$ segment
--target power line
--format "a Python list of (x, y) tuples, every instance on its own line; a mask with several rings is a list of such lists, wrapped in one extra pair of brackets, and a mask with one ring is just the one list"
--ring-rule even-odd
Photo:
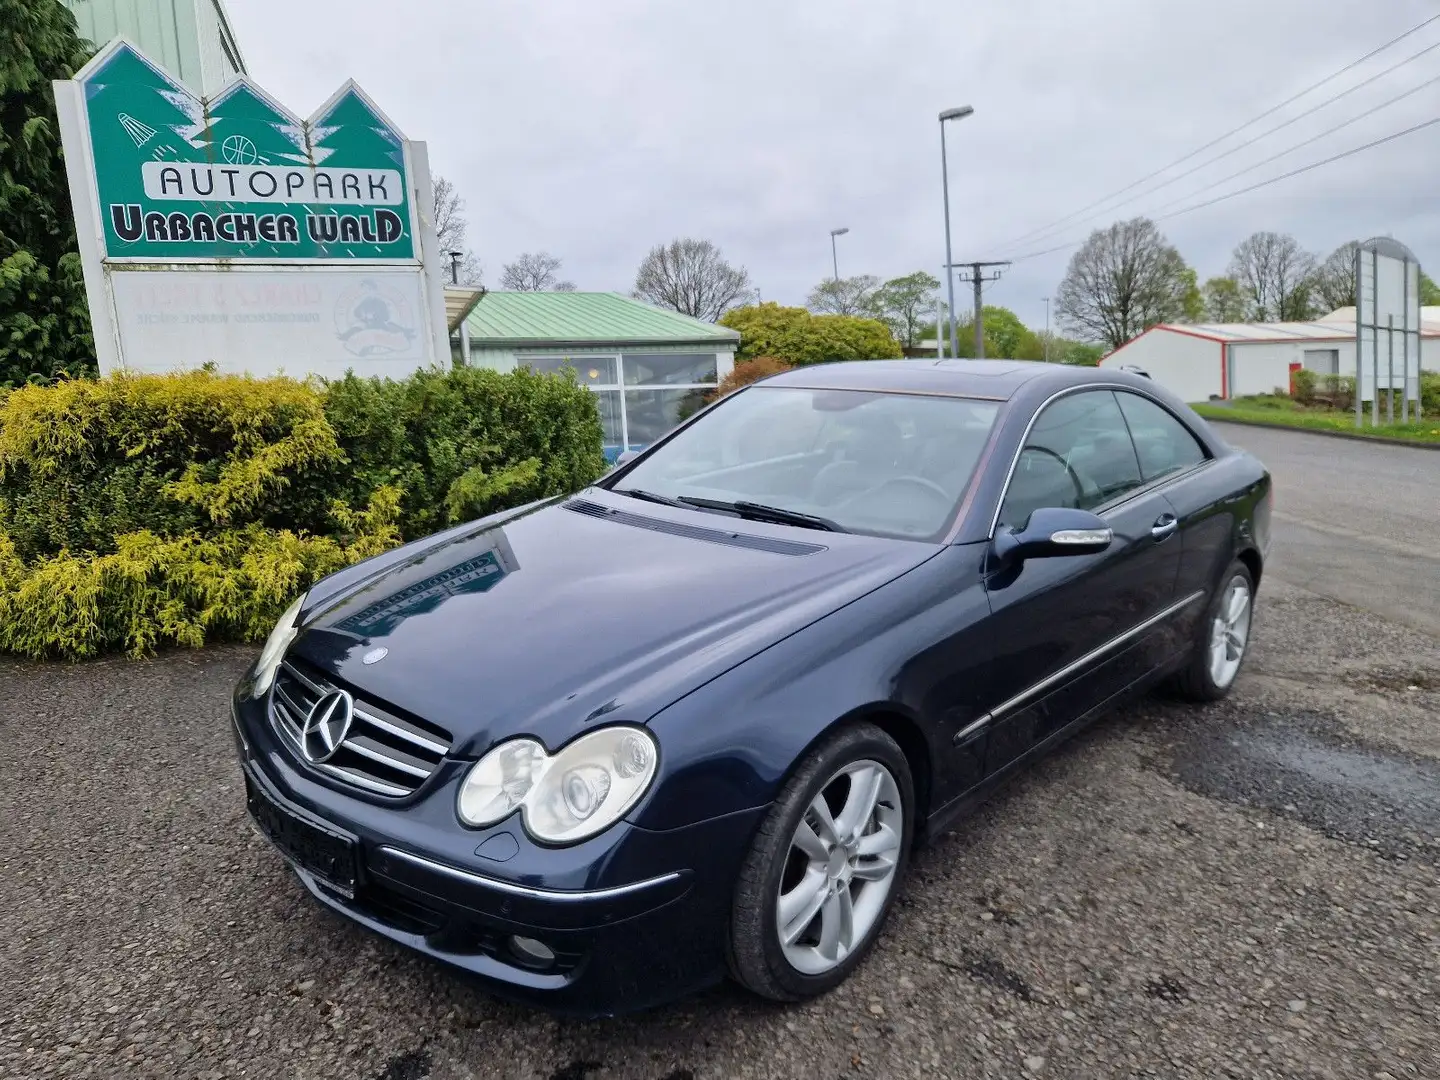
[(1134, 189), (1211, 148), (1300, 99), (1440, 19), (1440, 13), (1421, 22), (1348, 64), (1246, 122), (1132, 183), (1066, 215), (1048, 225), (1033, 229), (1014, 238), (1002, 246), (1007, 246), (1051, 232), (1055, 227)]
[[(1125, 198), (1102, 211), (1090, 215), (1073, 224), (1087, 222), (1161, 190), (1238, 152), (1327, 107), (1354, 92), (1388, 75), (1440, 47), (1440, 40), (1416, 53), (1267, 130), (1244, 141), (1146, 190)], [(1059, 230), (1058, 225), (1031, 236), (1032, 242)], [(1336, 130), (1347, 125), (1342, 124), (1331, 130)]]
[[(1440, 123), (1440, 116), (1432, 119), (1282, 174), (1237, 190), (1155, 217), (1155, 221), (1168, 220), (1254, 191), (1371, 149)], [(1011, 262), (1020, 262), (1080, 246), (1086, 241), (1082, 239), (1068, 242), (1057, 246), (1015, 257)]]
[(1440, 81), (1440, 74), (1426, 81), (1308, 139), (1302, 141), (1225, 177), (1207, 184), (1157, 208), (1156, 212), (1160, 213), (1178, 204), (1193, 198), (1300, 149), (1323, 139), (1434, 84)]

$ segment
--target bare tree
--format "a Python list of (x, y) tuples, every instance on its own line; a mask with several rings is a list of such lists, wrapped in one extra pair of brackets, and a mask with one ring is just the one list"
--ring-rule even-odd
[(875, 314), (874, 301), (875, 295), (881, 284), (880, 279), (873, 275), (859, 275), (854, 277), (837, 279), (828, 277), (812, 290), (807, 298), (806, 305), (811, 311), (818, 313), (854, 316)]
[(560, 259), (546, 252), (533, 253), (522, 253), (515, 261), (502, 266), (501, 288), (511, 291), (551, 291), (570, 292), (576, 290), (575, 283), (557, 279), (562, 263)]
[(1356, 303), (1355, 254), (1359, 245), (1354, 240), (1338, 247), (1329, 255), (1315, 272), (1312, 279), (1312, 298), (1316, 305), (1324, 309), (1324, 313)]
[(440, 253), (444, 261), (447, 281), (451, 271), (451, 252), (463, 252), (457, 269), (460, 284), (479, 286), (484, 272), (479, 259), (466, 245), (468, 224), (464, 216), (465, 203), (452, 182), (443, 176), (435, 175), (433, 187), (433, 216)]
[(1250, 316), (1258, 321), (1307, 320), (1313, 313), (1309, 294), (1316, 263), (1313, 255), (1303, 250), (1294, 238), (1288, 235), (1262, 231), (1253, 234), (1235, 248), (1227, 273), (1236, 281), (1250, 308)]
[(1072, 258), (1056, 295), (1057, 319), (1061, 327), (1083, 340), (1103, 342), (1113, 350), (1156, 323), (1183, 320), (1194, 283), (1181, 256), (1148, 218), (1137, 218), (1094, 231)]
[(747, 269), (734, 267), (725, 260), (720, 249), (708, 240), (682, 238), (651, 249), (640, 265), (633, 292), (635, 297), (697, 319), (713, 322), (728, 310), (749, 301), (753, 293)]

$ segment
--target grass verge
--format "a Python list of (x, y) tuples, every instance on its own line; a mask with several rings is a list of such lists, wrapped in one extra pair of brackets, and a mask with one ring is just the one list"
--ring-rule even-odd
[(1410, 442), (1440, 444), (1440, 416), (1428, 417), (1417, 423), (1371, 424), (1368, 407), (1364, 414), (1362, 427), (1356, 428), (1354, 412), (1300, 406), (1288, 397), (1268, 396), (1241, 398), (1228, 405), (1201, 403), (1192, 406), (1198, 414), (1208, 419), (1220, 421), (1230, 420), (1322, 431), (1342, 435), (1380, 437)]

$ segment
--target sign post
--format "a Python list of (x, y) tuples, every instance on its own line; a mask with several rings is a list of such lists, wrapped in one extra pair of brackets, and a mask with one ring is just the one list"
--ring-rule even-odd
[(1355, 253), (1356, 309), (1356, 356), (1355, 421), (1357, 428), (1364, 425), (1364, 402), (1371, 402), (1371, 425), (1381, 422), (1380, 394), (1383, 390), (1388, 398), (1385, 413), (1388, 423), (1395, 421), (1395, 392), (1400, 391), (1400, 421), (1409, 423), (1412, 403), (1416, 422), (1421, 418), (1420, 362), (1421, 358), (1421, 317), (1419, 287), (1420, 264), (1412, 252), (1404, 245), (1384, 236), (1361, 243)]
[(211, 98), (200, 99), (121, 38), (102, 49), (74, 78), (54, 85), (100, 371), (171, 371), (212, 363), (223, 372), (339, 376), (346, 371), (399, 376), (449, 359), (440, 257), (431, 216), (432, 188), (424, 144), (407, 140), (353, 81), (345, 84), (306, 121), (298, 118), (241, 75)]

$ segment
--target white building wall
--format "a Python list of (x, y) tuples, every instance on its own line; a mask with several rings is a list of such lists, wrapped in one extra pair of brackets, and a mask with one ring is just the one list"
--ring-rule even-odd
[(199, 95), (214, 95), (244, 64), (242, 54), (234, 38), (222, 0), (171, 0), (162, 4), (152, 0), (61, 0), (75, 15), (79, 34), (100, 48), (119, 35), (126, 38), (171, 75)]
[(1202, 338), (1163, 327), (1156, 327), (1134, 339), (1100, 361), (1101, 368), (1116, 368), (1125, 365), (1135, 365), (1145, 370), (1155, 382), (1190, 403), (1203, 402), (1222, 393), (1222, 368), (1223, 344), (1215, 340)]
[(232, 78), (243, 71), (243, 57), (229, 25), (227, 16), (219, 0), (194, 0), (197, 42), (204, 93), (212, 96)]
[[(1230, 347), (1233, 352), (1230, 395), (1236, 397), (1277, 392), (1288, 393), (1290, 379), (1289, 364), (1302, 362), (1305, 348), (1328, 349), (1342, 343), (1313, 341), (1304, 343), (1297, 342), (1269, 343), (1234, 343)], [(1351, 365), (1353, 369), (1353, 342), (1351, 346)]]

